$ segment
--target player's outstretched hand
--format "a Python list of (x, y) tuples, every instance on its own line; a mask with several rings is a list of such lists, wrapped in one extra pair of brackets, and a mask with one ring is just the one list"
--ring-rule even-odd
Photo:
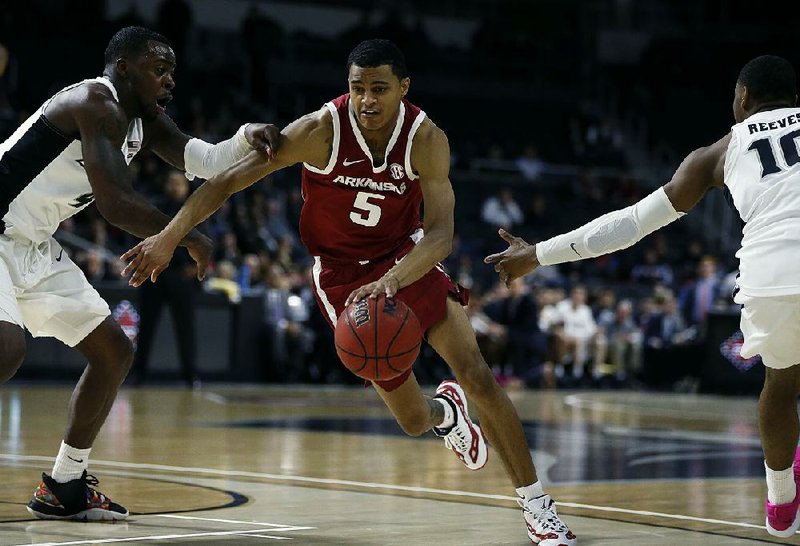
[(245, 126), (245, 136), (250, 145), (255, 149), (266, 154), (268, 160), (273, 160), (280, 146), (282, 137), (280, 130), (277, 126), (270, 124), (250, 123)]
[(399, 288), (399, 281), (395, 275), (388, 273), (376, 281), (363, 286), (353, 291), (348, 297), (344, 305), (347, 306), (351, 303), (360, 301), (366, 297), (377, 298), (382, 292), (387, 298), (395, 296)]
[(187, 249), (191, 258), (196, 262), (196, 269), (197, 279), (203, 281), (213, 252), (213, 241), (208, 237), (203, 235), (187, 247)]
[(485, 258), (484, 262), (488, 264), (494, 264), (494, 269), (499, 275), (500, 280), (507, 286), (514, 280), (530, 273), (538, 267), (539, 263), (536, 257), (535, 246), (528, 243), (521, 238), (514, 236), (503, 229), (499, 229), (498, 233), (502, 239), (508, 243), (509, 247), (502, 252), (490, 255)]
[(170, 245), (160, 233), (145, 239), (122, 255), (121, 259), (127, 264), (121, 273), (122, 277), (129, 277), (129, 285), (137, 287), (144, 283), (149, 276), (154, 283), (159, 274), (168, 266), (174, 252), (175, 246)]

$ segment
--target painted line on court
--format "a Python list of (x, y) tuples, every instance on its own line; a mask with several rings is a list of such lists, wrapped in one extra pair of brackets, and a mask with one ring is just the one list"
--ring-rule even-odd
[[(257, 478), (279, 481), (348, 486), (366, 489), (381, 489), (419, 493), (427, 493), (448, 496), (498, 500), (517, 501), (516, 497), (472, 492), (369, 482), (265, 473), (245, 471), (203, 468), (100, 460), (92, 460), (92, 466), (105, 466), (115, 468), (135, 469), (214, 476)], [(617, 507), (592, 505), (580, 503), (558, 502), (558, 506), (611, 513), (656, 517), (668, 519), (764, 530), (764, 525), (759, 525), (686, 515), (629, 509)], [(42, 462), (54, 462), (54, 457), (27, 455), (0, 454), (0, 460), (34, 460)], [(70, 543), (52, 543), (61, 546), (69, 544), (85, 544), (93, 541)]]
[(304, 527), (270, 523), (224, 519), (189, 516), (170, 514), (147, 514), (146, 517), (159, 517), (186, 520), (193, 520), (209, 522), (225, 523), (245, 525), (266, 526), (280, 528), (280, 531), (308, 530), (315, 529), (315, 527)]
[[(180, 539), (210, 537), (233, 536), (237, 535), (242, 536), (248, 536), (254, 533), (276, 532), (274, 528), (258, 529), (247, 531), (238, 530), (234, 531), (222, 531), (182, 534), (154, 535), (122, 538), (100, 539), (88, 539), (72, 541), (58, 542), (25, 543), (14, 546), (67, 546), (87, 544), (97, 544), (120, 543), (139, 541), (143, 542), (147, 541)], [(279, 540), (292, 540), (288, 537), (280, 537), (268, 535), (257, 535), (263, 538), (269, 538)]]

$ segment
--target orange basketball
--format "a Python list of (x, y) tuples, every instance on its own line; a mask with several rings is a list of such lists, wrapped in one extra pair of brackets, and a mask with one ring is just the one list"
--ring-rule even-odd
[(335, 331), (335, 342), (337, 353), (346, 367), (355, 374), (367, 380), (376, 380), (383, 381), (395, 378), (410, 368), (415, 361), (419, 353), (422, 336), (420, 325), (416, 316), (402, 301), (382, 295), (374, 299), (367, 298), (351, 303), (343, 312), (338, 319)]

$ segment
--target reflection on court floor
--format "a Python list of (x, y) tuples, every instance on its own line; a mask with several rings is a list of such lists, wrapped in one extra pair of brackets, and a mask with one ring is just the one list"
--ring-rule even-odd
[[(0, 495), (0, 544), (246, 544), (288, 540), (298, 544), (520, 544), (527, 544), (524, 526), (499, 460), (493, 456), (481, 472), (469, 473), (435, 437), (406, 438), (373, 392), (359, 388), (210, 387), (200, 391), (161, 389), (123, 390), (94, 448), (90, 470), (101, 480), (100, 489), (131, 509), (131, 519), (123, 524), (85, 524), (33, 520), (24, 508), (42, 471), (49, 471), (61, 437), (69, 388), (16, 387), (13, 383), (0, 390), (0, 473), (4, 486)], [(584, 544), (800, 544), (800, 539), (774, 540), (763, 531), (763, 460), (758, 440), (754, 399), (622, 392), (516, 392), (511, 395), (521, 415), (534, 458), (547, 489), (559, 500), (561, 510)]]

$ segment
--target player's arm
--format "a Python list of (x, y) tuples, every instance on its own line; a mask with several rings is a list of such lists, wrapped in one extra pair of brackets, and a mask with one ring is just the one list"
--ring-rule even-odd
[[(73, 112), (74, 119), (80, 133), (84, 165), (95, 199), (96, 205), (102, 216), (112, 224), (138, 237), (146, 237), (157, 233), (167, 225), (169, 218), (146, 200), (142, 195), (133, 189), (130, 170), (121, 153), (121, 147), (127, 132), (127, 120), (119, 104), (102, 90), (89, 89), (86, 96), (75, 105)], [(194, 230), (179, 242), (190, 248), (210, 248), (210, 240)]]
[(632, 206), (606, 214), (572, 231), (533, 245), (501, 229), (500, 236), (510, 245), (505, 251), (485, 257), (485, 263), (494, 264), (502, 282), (508, 283), (531, 272), (540, 265), (550, 265), (595, 257), (630, 247), (647, 235), (678, 219), (696, 205), (710, 187), (723, 185), (725, 155), (731, 137), (730, 133), (711, 146), (696, 149), (686, 157), (668, 183)]
[(232, 137), (215, 145), (183, 133), (169, 116), (162, 113), (152, 122), (146, 124), (145, 129), (146, 147), (151, 149), (166, 162), (181, 170), (185, 170), (190, 178), (197, 176), (206, 179), (211, 178), (244, 157), (252, 150), (258, 150), (270, 159), (280, 144), (280, 131), (275, 125), (256, 123), (243, 124)]
[(130, 275), (129, 285), (139, 286), (149, 277), (154, 281), (160, 272), (167, 266), (178, 243), (192, 228), (210, 216), (233, 194), (246, 188), (274, 171), (303, 161), (316, 166), (325, 166), (330, 155), (333, 131), (329, 110), (325, 109), (303, 117), (288, 125), (281, 133), (281, 146), (272, 159), (268, 160), (259, 152), (254, 150), (227, 169), (203, 183), (185, 202), (178, 213), (162, 232), (141, 242), (122, 256), (122, 260), (130, 260), (122, 275)]
[(394, 266), (378, 281), (366, 285), (352, 292), (346, 302), (358, 301), (368, 296), (375, 297), (382, 293), (391, 297), (399, 290), (417, 281), (430, 271), (436, 264), (446, 258), (452, 250), (454, 226), (454, 210), (455, 198), (449, 178), (450, 156), (449, 142), (444, 132), (427, 119), (420, 128), (414, 139), (411, 158), (412, 166), (419, 175), (419, 183), (423, 194), (424, 210), (424, 237), (400, 262)]

